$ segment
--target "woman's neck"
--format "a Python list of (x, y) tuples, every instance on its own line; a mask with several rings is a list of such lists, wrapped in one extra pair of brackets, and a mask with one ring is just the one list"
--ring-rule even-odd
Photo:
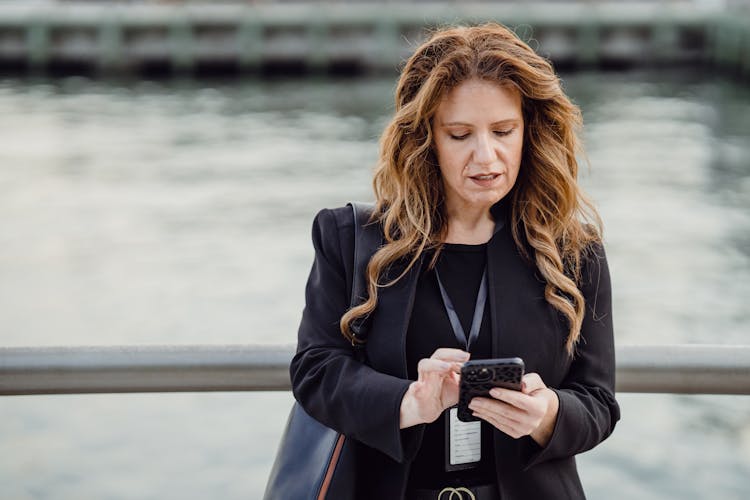
[(447, 223), (448, 229), (444, 243), (477, 244), (487, 243), (494, 233), (495, 223), (489, 210), (478, 210), (474, 211), (462, 210), (451, 212), (449, 210)]

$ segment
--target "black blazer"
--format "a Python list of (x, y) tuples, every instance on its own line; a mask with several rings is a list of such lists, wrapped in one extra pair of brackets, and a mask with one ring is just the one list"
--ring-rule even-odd
[[(366, 347), (366, 365), (355, 360), (351, 344), (340, 334), (339, 319), (349, 306), (352, 279), (354, 223), (350, 207), (320, 210), (313, 223), (312, 234), (315, 256), (306, 289), (306, 302), (298, 334), (298, 347), (290, 368), (294, 396), (308, 413), (326, 425), (358, 440), (357, 459), (358, 499), (403, 499), (410, 463), (420, 446), (424, 425), (399, 430), (400, 403), (411, 381), (407, 379), (405, 339), (421, 266), (416, 266), (395, 285), (379, 290), (378, 307), (369, 320), (369, 335)], [(585, 499), (573, 456), (594, 447), (611, 433), (621, 413), (614, 396), (615, 359), (612, 324), (610, 278), (603, 247), (593, 248), (583, 265), (582, 289), (586, 302), (586, 313), (575, 358), (571, 360), (564, 350), (568, 324), (544, 298), (544, 283), (533, 264), (519, 254), (507, 223), (488, 244), (488, 280), (494, 357), (522, 357), (528, 372), (536, 372), (559, 397), (559, 411), (552, 438), (543, 449), (528, 436), (516, 440), (497, 430), (494, 434), (498, 486), (503, 500)], [(395, 278), (405, 267), (394, 265), (386, 277)], [(499, 204), (492, 208), (495, 217), (507, 217)]]

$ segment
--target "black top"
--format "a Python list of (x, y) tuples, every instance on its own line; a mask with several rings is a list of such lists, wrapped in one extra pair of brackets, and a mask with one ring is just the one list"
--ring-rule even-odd
[[(426, 425), (421, 447), (410, 469), (409, 488), (439, 489), (451, 485), (470, 485), (494, 483), (496, 479), (491, 425), (482, 422), (482, 439), (481, 460), (478, 466), (472, 469), (450, 472), (445, 472), (445, 431), (447, 411), (434, 422)], [(406, 339), (406, 353), (409, 379), (417, 380), (417, 365), (420, 359), (429, 357), (440, 347), (462, 348), (455, 337), (441, 297), (434, 270), (424, 269), (418, 280), (414, 304)], [(475, 245), (445, 244), (437, 264), (441, 280), (456, 310), (466, 335), (470, 331), (477, 295), (486, 263), (487, 244)], [(471, 359), (483, 359), (491, 357), (492, 344), (489, 307), (486, 307), (477, 339), (471, 347)]]

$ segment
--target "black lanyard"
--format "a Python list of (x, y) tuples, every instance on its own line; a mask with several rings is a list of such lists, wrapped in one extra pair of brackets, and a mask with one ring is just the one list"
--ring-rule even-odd
[(475, 309), (468, 338), (467, 337), (456, 312), (455, 308), (440, 279), (437, 267), (435, 271), (442, 299), (452, 327), (455, 336), (461, 346), (469, 353), (471, 346), (478, 337), (488, 294), (487, 289), (487, 270), (485, 265), (476, 301)]
[[(460, 345), (469, 353), (471, 346), (478, 337), (488, 294), (487, 287), (487, 266), (485, 265), (479, 290), (477, 296), (474, 313), (470, 329), (469, 336), (467, 337), (456, 312), (455, 308), (440, 279), (438, 271), (436, 266), (435, 271), (442, 299), (452, 327), (455, 336)], [(493, 235), (503, 228), (505, 224), (503, 218), (496, 219)]]

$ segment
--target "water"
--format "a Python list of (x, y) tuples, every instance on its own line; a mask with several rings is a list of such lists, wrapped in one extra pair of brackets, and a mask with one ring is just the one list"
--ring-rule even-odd
[[(0, 80), (0, 341), (2, 345), (294, 343), (303, 300), (303, 287), (311, 261), (310, 224), (318, 208), (371, 197), (370, 178), (379, 133), (391, 110), (392, 80), (193, 82), (94, 81), (72, 78), (52, 81)], [(616, 337), (619, 344), (748, 343), (750, 272), (750, 91), (741, 85), (684, 72), (582, 73), (563, 75), (567, 91), (584, 110), (589, 167), (582, 170), (582, 182), (601, 209), (614, 288)], [(0, 499), (260, 498), (291, 399), (288, 393), (215, 393), (0, 397)], [(582, 479), (591, 499), (744, 499), (750, 496), (750, 397), (621, 394), (623, 418), (609, 441), (579, 458)]]

